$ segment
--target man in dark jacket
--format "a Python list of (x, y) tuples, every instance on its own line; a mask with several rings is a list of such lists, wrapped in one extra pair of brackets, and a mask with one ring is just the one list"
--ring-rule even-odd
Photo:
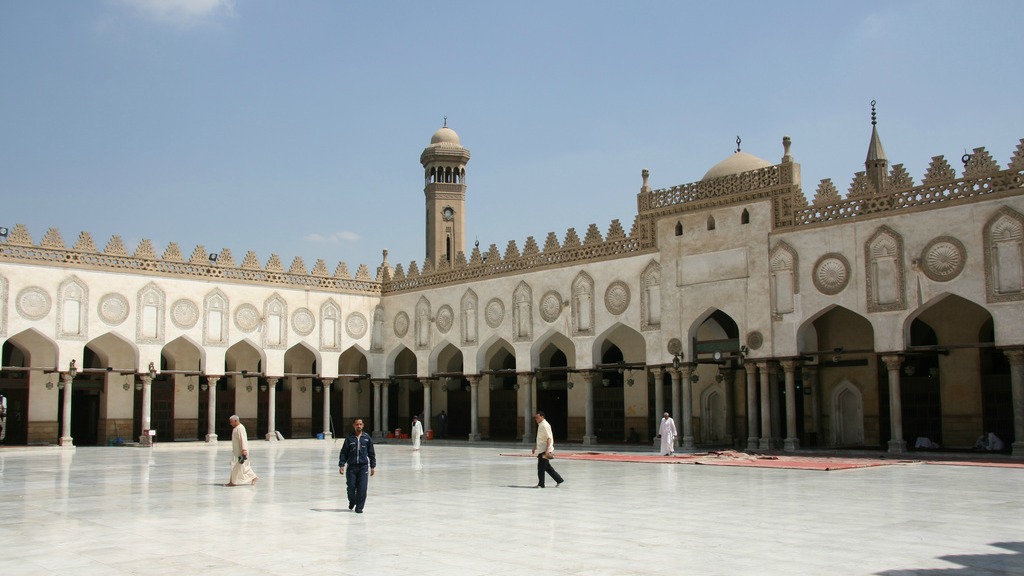
[[(346, 438), (339, 456), (339, 473), (346, 476), (348, 503), (350, 511), (354, 508), (356, 513), (362, 513), (366, 500), (369, 476), (375, 475), (376, 459), (374, 446), (370, 435), (363, 433), (364, 422), (358, 418), (353, 421), (353, 433)], [(346, 465), (349, 469), (346, 475)]]

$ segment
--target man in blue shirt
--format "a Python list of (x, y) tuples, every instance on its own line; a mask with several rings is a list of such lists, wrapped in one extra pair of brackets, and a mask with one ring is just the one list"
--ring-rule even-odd
[[(339, 473), (346, 476), (348, 503), (349, 510), (355, 509), (355, 513), (362, 513), (366, 500), (369, 476), (375, 475), (376, 459), (374, 446), (369, 434), (363, 434), (364, 422), (358, 418), (353, 421), (353, 433), (346, 438), (339, 456)], [(346, 475), (346, 465), (349, 469)]]

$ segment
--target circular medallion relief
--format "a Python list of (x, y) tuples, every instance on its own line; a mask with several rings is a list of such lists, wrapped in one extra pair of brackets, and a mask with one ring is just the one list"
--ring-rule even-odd
[(259, 326), (260, 316), (259, 312), (253, 304), (242, 304), (236, 308), (234, 316), (235, 325), (241, 331), (246, 333), (254, 331)]
[(454, 318), (454, 313), (452, 308), (448, 305), (444, 305), (437, 311), (436, 322), (438, 330), (442, 333), (448, 333), (453, 324)]
[(628, 308), (630, 301), (630, 291), (628, 285), (621, 281), (614, 281), (607, 288), (605, 294), (605, 302), (607, 310), (614, 315), (622, 314)]
[(115, 293), (110, 293), (101, 297), (98, 306), (98, 313), (102, 321), (108, 325), (115, 326), (124, 322), (128, 316), (129, 312), (129, 303), (126, 297)]
[(395, 317), (393, 324), (395, 335), (401, 338), (406, 336), (408, 332), (410, 323), (409, 321), (409, 317), (406, 312), (399, 312)]
[(49, 312), (51, 307), (51, 300), (46, 291), (41, 288), (32, 286), (22, 289), (19, 293), (16, 299), (16, 309), (23, 318), (30, 320), (39, 320), (46, 316)]
[(830, 253), (819, 258), (815, 266), (813, 280), (815, 287), (822, 293), (826, 295), (834, 295), (839, 293), (847, 286), (849, 279), (849, 264), (845, 257), (837, 253)]
[(488, 302), (485, 311), (485, 316), (488, 326), (492, 328), (496, 328), (500, 326), (503, 320), (505, 312), (505, 308), (503, 303), (500, 299), (494, 298)]
[(668, 352), (673, 355), (680, 354), (683, 350), (683, 346), (681, 340), (677, 338), (673, 338), (668, 341), (667, 348)]
[(747, 345), (749, 349), (754, 350), (760, 349), (764, 342), (764, 339), (762, 333), (758, 331), (753, 331), (747, 334), (746, 341)]
[(960, 241), (950, 236), (942, 236), (934, 239), (923, 249), (920, 260), (922, 270), (927, 277), (933, 281), (944, 282), (954, 279), (963, 271), (966, 260), (966, 249)]
[(312, 312), (306, 308), (299, 308), (292, 314), (292, 326), (295, 332), (302, 336), (307, 336), (312, 332), (315, 326), (315, 318)]
[(179, 299), (172, 304), (171, 311), (171, 319), (174, 325), (181, 329), (189, 329), (196, 325), (200, 316), (198, 306), (192, 301), (185, 299)]
[(350, 337), (357, 339), (363, 337), (366, 333), (368, 324), (364, 315), (358, 312), (353, 312), (348, 317), (346, 321), (346, 330)]
[(557, 291), (552, 290), (547, 292), (542, 298), (540, 304), (540, 313), (543, 320), (549, 323), (554, 322), (558, 317), (562, 310), (562, 299), (560, 295)]

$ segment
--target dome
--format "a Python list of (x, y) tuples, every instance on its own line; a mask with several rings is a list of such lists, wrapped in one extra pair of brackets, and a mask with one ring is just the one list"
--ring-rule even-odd
[(745, 152), (738, 151), (714, 166), (703, 176), (702, 181), (704, 181), (758, 169), (772, 166), (773, 164), (763, 159), (757, 157)]
[(445, 126), (433, 133), (431, 140), (431, 144), (445, 144), (460, 145), (460, 140), (458, 134), (453, 130)]

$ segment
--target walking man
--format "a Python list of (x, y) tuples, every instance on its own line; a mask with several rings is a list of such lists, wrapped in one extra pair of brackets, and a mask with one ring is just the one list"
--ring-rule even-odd
[[(355, 509), (355, 513), (362, 513), (366, 501), (369, 476), (375, 475), (376, 459), (374, 446), (370, 435), (363, 433), (364, 424), (362, 419), (358, 418), (353, 421), (353, 433), (346, 438), (339, 456), (339, 473), (346, 476), (348, 504), (349, 510)], [(346, 465), (348, 470), (346, 475)]]
[(420, 450), (421, 437), (423, 436), (423, 430), (422, 425), (417, 416), (413, 416), (411, 430), (411, 434), (413, 450)]
[(258, 477), (252, 469), (248, 459), (248, 445), (246, 428), (241, 424), (238, 415), (229, 416), (229, 422), (232, 427), (232, 467), (229, 482), (225, 485), (231, 487), (243, 484), (250, 484), (255, 485)]
[(550, 425), (545, 419), (545, 415), (543, 411), (539, 411), (533, 416), (538, 426), (535, 447), (531, 452), (537, 456), (537, 462), (538, 484), (536, 488), (545, 488), (545, 473), (549, 474), (556, 482), (556, 488), (564, 482), (563, 478), (557, 473), (551, 465), (550, 461), (553, 457), (553, 437)]
[(673, 455), (675, 438), (677, 437), (677, 430), (674, 421), (670, 416), (669, 412), (665, 411), (659, 429), (659, 433), (661, 437), (661, 454), (667, 456)]

